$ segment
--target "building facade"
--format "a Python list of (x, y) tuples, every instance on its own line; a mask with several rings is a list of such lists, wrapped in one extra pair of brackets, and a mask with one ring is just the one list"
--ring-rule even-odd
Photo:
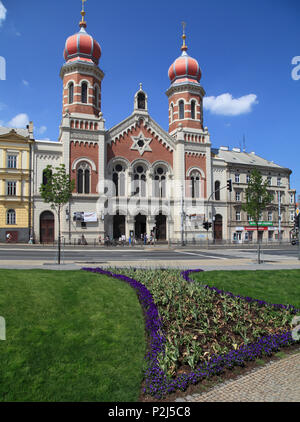
[(33, 147), (34, 143), (33, 138), (33, 128), (31, 124), (26, 130), (20, 129), (15, 130), (10, 128), (0, 127), (0, 242), (10, 241), (13, 242), (28, 242), (31, 234), (32, 224), (32, 194), (31, 190), (32, 178), (32, 165)]
[[(265, 177), (272, 176), (270, 189), (281, 192), (281, 221), (282, 239), (288, 239), (291, 227), (288, 213), (292, 211), (291, 195), (296, 195), (289, 185), (290, 171), (267, 161), (254, 154), (212, 148), (209, 131), (204, 124), (203, 107), (204, 89), (201, 85), (201, 71), (197, 60), (188, 55), (184, 32), (180, 55), (169, 68), (170, 85), (166, 92), (168, 99), (169, 131), (164, 131), (148, 113), (148, 96), (141, 84), (133, 97), (133, 113), (114, 127), (107, 129), (102, 111), (102, 85), (105, 81), (104, 74), (99, 65), (101, 50), (99, 43), (86, 32), (85, 12), (83, 10), (80, 30), (66, 40), (64, 51), (65, 62), (60, 71), (63, 89), (61, 125), (58, 142), (34, 140), (32, 167), (34, 177), (31, 184), (33, 216), (31, 221), (35, 241), (43, 243), (54, 242), (57, 238), (57, 217), (48, 204), (44, 203), (39, 193), (40, 185), (47, 182), (44, 171), (48, 165), (56, 166), (64, 164), (76, 186), (69, 203), (63, 209), (62, 234), (66, 242), (77, 243), (84, 239), (90, 243), (108, 237), (117, 239), (121, 237), (141, 239), (144, 234), (155, 233), (157, 240), (175, 242), (198, 242), (214, 239), (218, 241), (255, 241), (255, 235), (247, 218), (241, 210), (248, 173), (255, 167), (259, 167)], [(273, 224), (273, 231), (268, 229), (268, 240), (275, 239), (278, 219), (278, 205), (275, 201), (261, 218)], [(203, 227), (203, 221), (212, 221), (212, 228), (207, 232)], [(233, 190), (230, 194), (226, 187), (228, 178), (233, 180)], [(280, 176), (282, 185), (272, 185), (277, 183)]]
[[(294, 222), (295, 208), (295, 199), (296, 191), (290, 188), (290, 178), (291, 170), (280, 166), (257, 155), (253, 152), (249, 153), (243, 151), (239, 148), (234, 148), (230, 150), (226, 147), (221, 147), (216, 151), (215, 162), (223, 162), (225, 166), (226, 180), (232, 180), (232, 192), (227, 192), (227, 207), (228, 211), (227, 226), (227, 238), (236, 243), (248, 243), (255, 242), (259, 239), (265, 243), (270, 243), (281, 240), (289, 241)], [(247, 213), (242, 210), (242, 204), (246, 202), (246, 196), (245, 192), (249, 181), (251, 172), (255, 168), (261, 173), (263, 180), (268, 182), (268, 189), (273, 195), (273, 199), (261, 216), (258, 231), (255, 224)]]

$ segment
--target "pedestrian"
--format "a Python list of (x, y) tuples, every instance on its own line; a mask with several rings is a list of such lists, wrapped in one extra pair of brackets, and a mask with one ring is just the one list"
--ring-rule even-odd
[(126, 240), (126, 238), (124, 234), (121, 236), (122, 241), (122, 245), (125, 246)]
[(11, 238), (11, 234), (9, 233), (6, 234), (6, 239), (8, 243), (10, 242)]
[(147, 233), (145, 233), (144, 236), (144, 245), (148, 244), (147, 243)]

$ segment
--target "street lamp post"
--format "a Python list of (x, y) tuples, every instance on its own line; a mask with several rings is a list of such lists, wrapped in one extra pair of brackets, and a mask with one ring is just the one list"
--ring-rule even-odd
[(281, 242), (281, 198), (280, 191), (278, 191), (278, 235), (279, 245)]
[(181, 186), (181, 246), (185, 246), (184, 239), (184, 216), (185, 218), (184, 211), (184, 198), (183, 193), (184, 195), (183, 183)]

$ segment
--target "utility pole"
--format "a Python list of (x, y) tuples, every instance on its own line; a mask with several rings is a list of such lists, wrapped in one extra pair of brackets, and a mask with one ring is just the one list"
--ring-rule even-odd
[(278, 238), (280, 244), (281, 242), (281, 198), (280, 191), (278, 191)]
[(183, 184), (181, 186), (181, 246), (185, 246), (184, 239), (184, 195), (183, 197), (184, 193)]
[(299, 218), (298, 219), (298, 259), (300, 262), (300, 217), (298, 213)]

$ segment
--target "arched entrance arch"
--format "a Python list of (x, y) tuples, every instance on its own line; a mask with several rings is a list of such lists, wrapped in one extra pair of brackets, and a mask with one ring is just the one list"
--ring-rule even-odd
[(140, 239), (141, 238), (141, 234), (145, 234), (146, 232), (146, 216), (140, 213), (135, 216), (135, 237), (136, 239)]
[(217, 242), (222, 240), (222, 215), (218, 214), (215, 215), (214, 226), (214, 238)]
[(155, 218), (156, 234), (157, 241), (158, 240), (166, 240), (166, 215), (164, 215), (160, 212)]
[(113, 237), (114, 239), (118, 239), (123, 235), (125, 235), (125, 215), (120, 215), (118, 211), (117, 214), (113, 216)]
[(50, 211), (44, 211), (40, 216), (40, 243), (54, 243), (55, 233), (54, 227), (55, 229), (55, 223), (54, 214)]

